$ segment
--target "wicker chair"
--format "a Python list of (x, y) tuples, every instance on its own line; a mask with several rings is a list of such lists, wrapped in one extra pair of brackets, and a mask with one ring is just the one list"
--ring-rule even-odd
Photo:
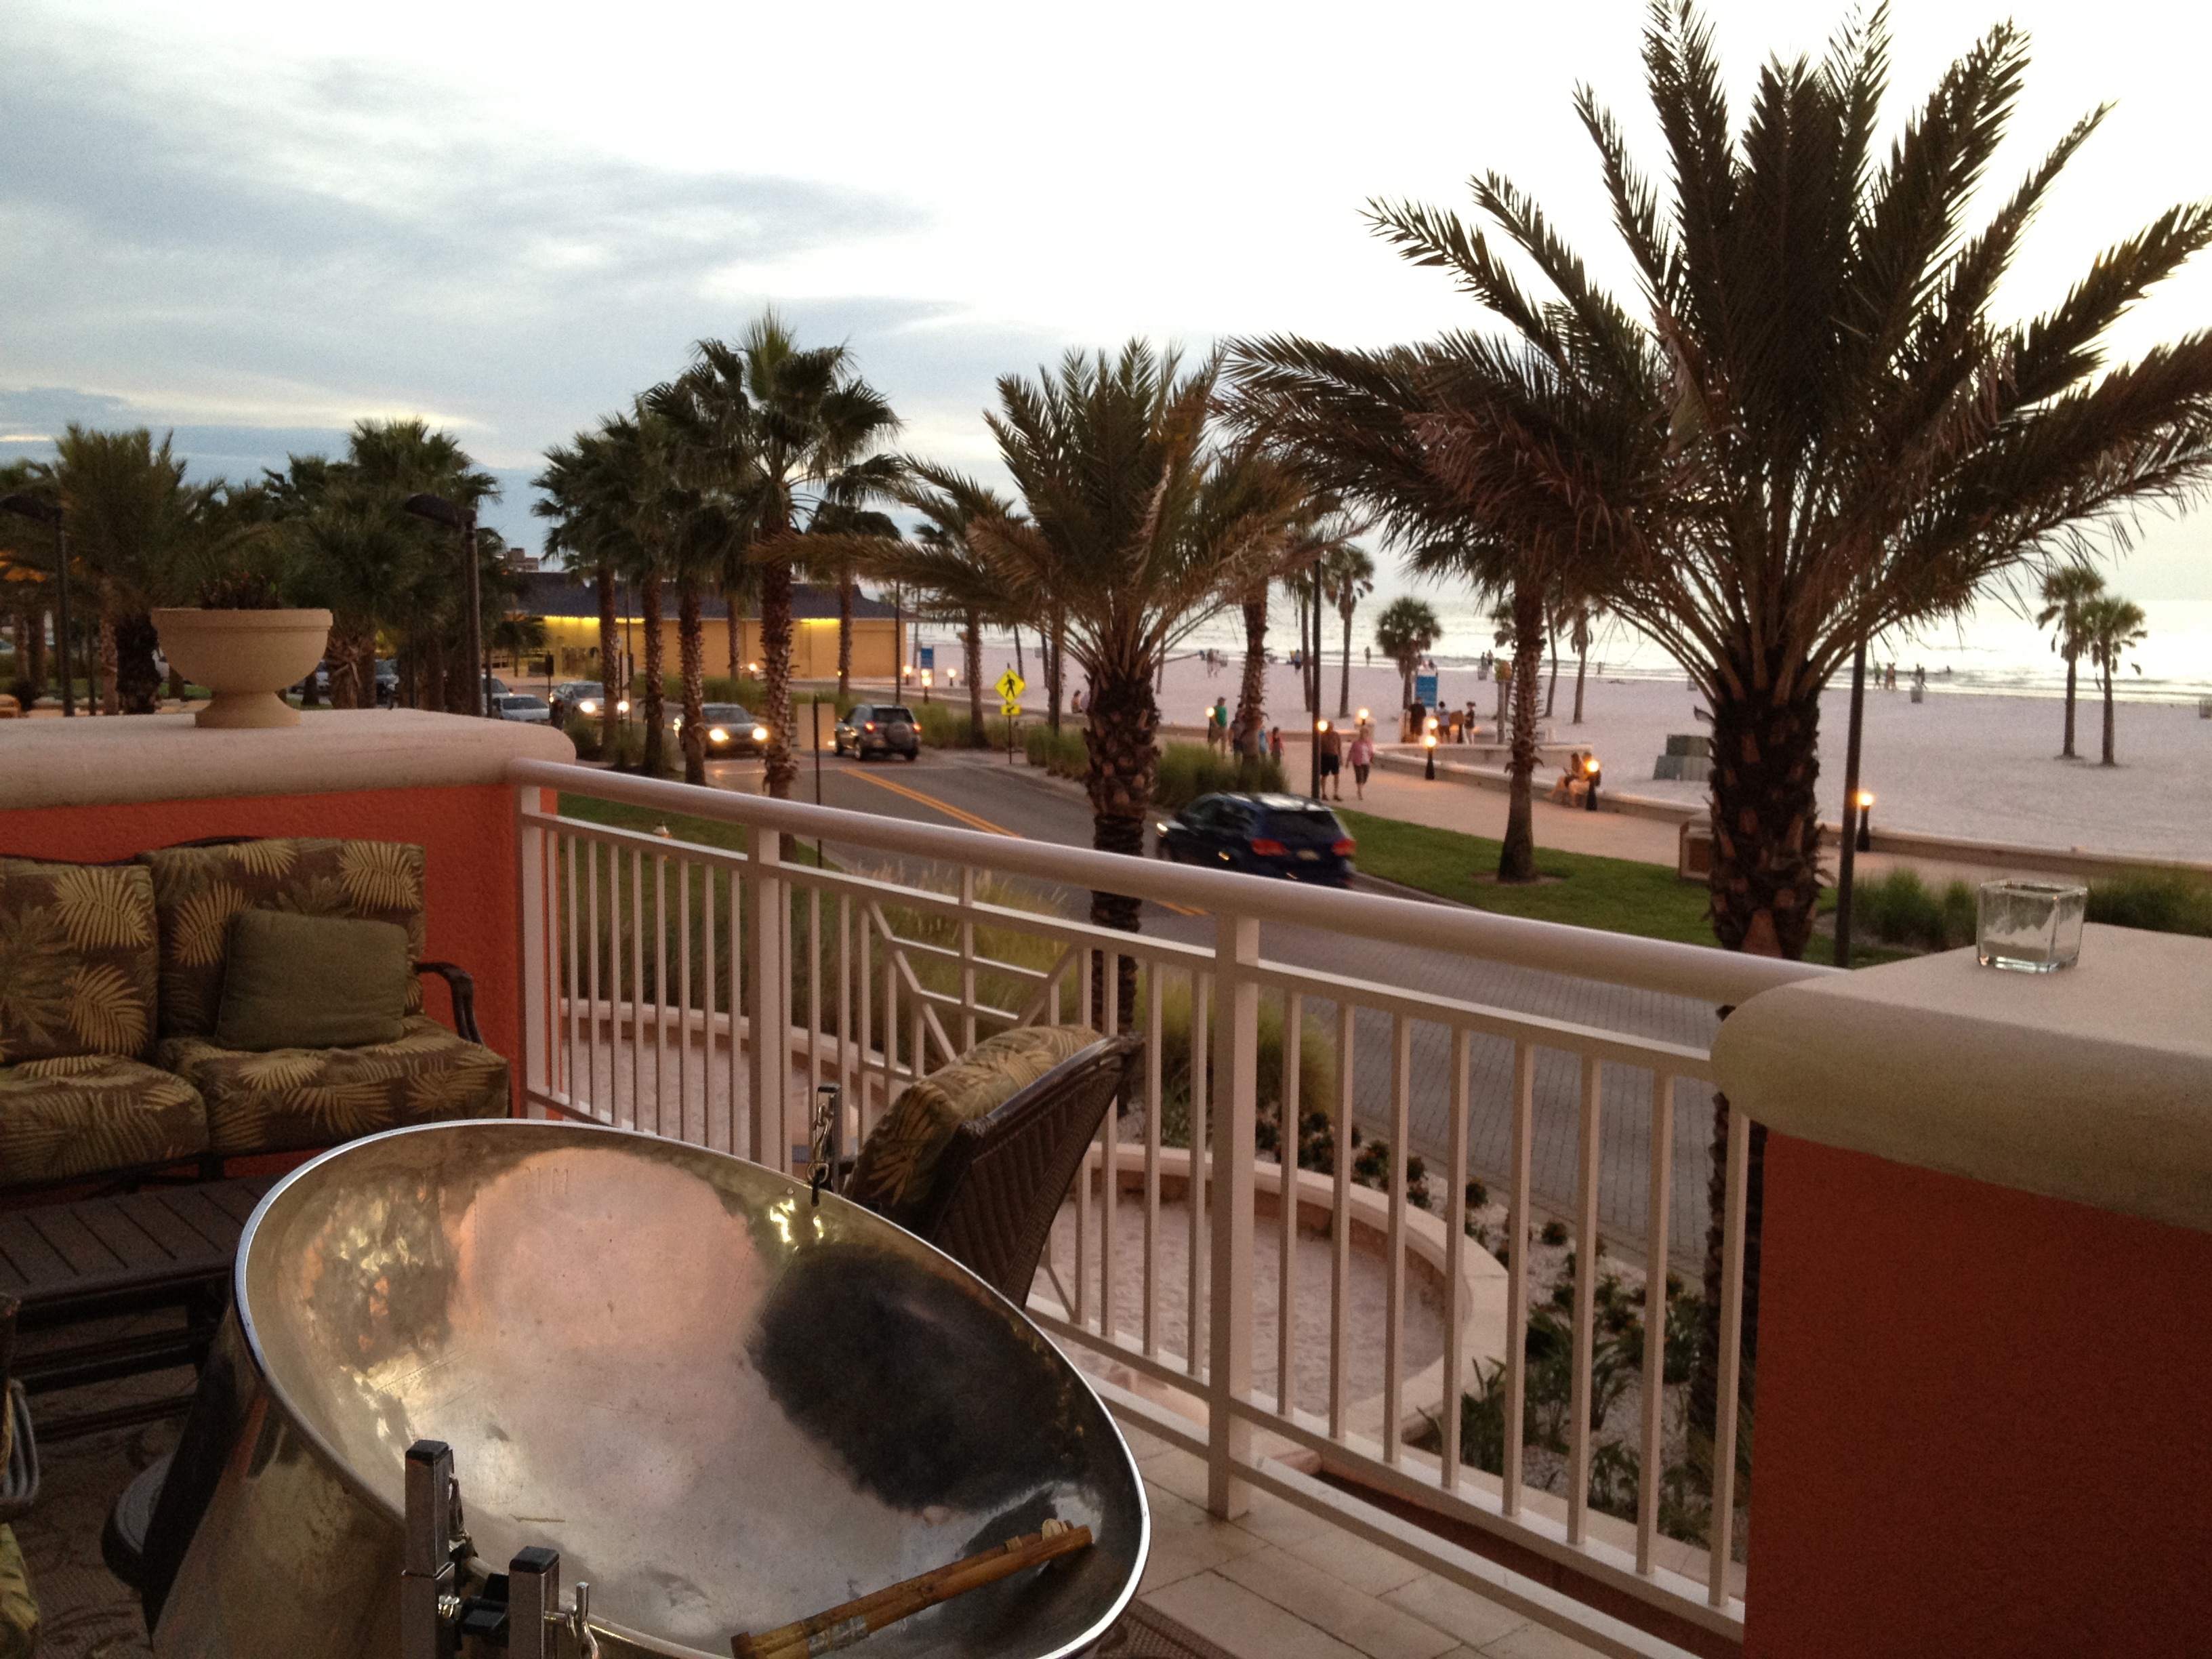
[(1103, 1039), (1069, 1058), (985, 1115), (958, 1127), (942, 1155), (929, 1200), (909, 1224), (912, 1231), (958, 1261), (1018, 1306), (1025, 1303), (1055, 1217), (1106, 1113), (1133, 1078), (1143, 1042), (1133, 1036)]

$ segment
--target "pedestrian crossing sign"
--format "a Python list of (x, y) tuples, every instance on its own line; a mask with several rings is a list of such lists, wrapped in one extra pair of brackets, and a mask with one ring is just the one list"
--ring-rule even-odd
[[(997, 680), (995, 687), (1004, 702), (1015, 703), (1025, 689), (1026, 682), (1021, 675), (1009, 667)], [(1012, 714), (1018, 710), (1008, 710)]]

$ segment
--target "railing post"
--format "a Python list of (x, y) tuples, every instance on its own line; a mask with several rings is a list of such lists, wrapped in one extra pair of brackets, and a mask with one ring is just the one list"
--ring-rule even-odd
[(545, 832), (523, 820), (523, 814), (539, 806), (543, 792), (535, 786), (521, 786), (515, 789), (518, 889), (519, 1022), (522, 1050), (520, 1115), (539, 1115), (544, 1109), (533, 1105), (533, 1099), (551, 1091), (549, 1002), (556, 993), (556, 974), (548, 925), (549, 889)]
[(1259, 959), (1259, 922), (1253, 918), (1222, 913), (1216, 922), (1215, 1025), (1212, 1127), (1212, 1160), (1211, 1310), (1206, 1396), (1209, 1408), (1208, 1509), (1217, 1518), (1233, 1519), (1249, 1510), (1249, 1491), (1236, 1477), (1237, 1467), (1249, 1461), (1250, 1425), (1230, 1407), (1249, 1395), (1252, 1369), (1254, 1172), (1259, 986), (1252, 973)]
[(788, 1082), (788, 965), (784, 949), (787, 935), (784, 884), (776, 874), (780, 865), (780, 836), (774, 830), (756, 824), (749, 834), (752, 907), (745, 936), (752, 969), (748, 1005), (750, 1155), (757, 1162), (789, 1173), (789, 1136), (785, 1121)]

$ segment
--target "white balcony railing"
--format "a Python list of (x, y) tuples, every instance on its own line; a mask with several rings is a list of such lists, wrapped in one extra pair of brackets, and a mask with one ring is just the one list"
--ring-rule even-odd
[[(816, 1085), (842, 1085), (849, 1133), (866, 1134), (900, 1088), (998, 1029), (1044, 1020), (1119, 1022), (1115, 983), (1133, 965), (1133, 1016), (1147, 1042), (1141, 1139), (1124, 1140), (1109, 1117), (1030, 1311), (1047, 1329), (1188, 1410), (1146, 1414), (1146, 1424), (1205, 1455), (1214, 1512), (1238, 1513), (1247, 1482), (1341, 1520), (1358, 1506), (1287, 1466), (1301, 1460), (1480, 1529), (1724, 1638), (1742, 1634), (1736, 1421), (1747, 1119), (1731, 1115), (1718, 1408), (1704, 1497), (1711, 1550), (1662, 1531), (1668, 1261), (1701, 1260), (1705, 1153), (1702, 1104), (1716, 1006), (1826, 969), (1368, 895), (1332, 891), (537, 762), (517, 762), (526, 1100), (532, 1111), (634, 1127), (788, 1167)], [(1564, 1492), (1532, 1486), (1522, 1435), (1507, 1431), (1495, 1474), (1462, 1463), (1458, 1396), (1470, 1364), (1465, 1181), (1480, 1166), (1506, 1198), (1502, 1423), (1520, 1425), (1528, 1395), (1530, 1231), (1542, 1213), (1567, 1222), (1576, 1247)], [(1601, 1249), (1645, 1265), (1634, 1518), (1595, 1514), (1589, 1502)], [(1432, 1449), (1406, 1443), (1408, 1235), (1407, 1158), (1418, 1143), (1441, 1181), (1443, 1353)], [(1613, 1653), (1669, 1652), (1663, 1644), (1369, 1509), (1365, 1534)], [(1255, 1167), (1262, 1064), (1271, 1051), (1284, 1144), (1316, 1105), (1328, 1115), (1334, 1168), (1299, 1182), (1312, 1202), (1273, 1202), (1275, 1272), (1255, 1273), (1255, 1188), (1279, 1191), (1279, 1170)], [(1380, 1413), (1353, 1410), (1351, 1258), (1359, 1210), (1377, 1207), (1384, 1278)], [(1091, 927), (1044, 898), (1097, 886), (1145, 899), (1166, 914), (1137, 935)], [(708, 821), (736, 850), (590, 820), (592, 800)], [(1298, 1215), (1328, 1216), (1328, 1296), (1299, 1297)], [(1389, 1142), (1387, 1197), (1353, 1193), (1351, 1146), (1358, 1125)], [(1181, 1282), (1170, 1285), (1164, 1190), (1193, 1167), (1182, 1209)], [(1273, 1386), (1255, 1386), (1255, 1299), (1273, 1298)], [(1327, 1382), (1302, 1395), (1292, 1347), (1327, 1335)], [(1163, 1146), (1163, 1121), (1181, 1103), (1194, 1159)], [(549, 790), (571, 796), (569, 816), (541, 804)], [(1145, 1413), (1144, 1400), (1109, 1387), (1117, 1406)], [(1309, 1069), (1328, 1097), (1303, 1099)]]

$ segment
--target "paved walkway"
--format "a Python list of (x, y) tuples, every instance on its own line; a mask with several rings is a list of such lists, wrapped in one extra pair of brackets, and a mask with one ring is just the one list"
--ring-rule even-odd
[(1251, 1510), (1237, 1522), (1217, 1521), (1205, 1510), (1206, 1471), (1200, 1459), (1126, 1424), (1121, 1429), (1138, 1460), (1152, 1510), (1153, 1543), (1139, 1599), (1241, 1659), (1594, 1659), (1597, 1650), (1504, 1608), (1266, 1492), (1253, 1492)]

